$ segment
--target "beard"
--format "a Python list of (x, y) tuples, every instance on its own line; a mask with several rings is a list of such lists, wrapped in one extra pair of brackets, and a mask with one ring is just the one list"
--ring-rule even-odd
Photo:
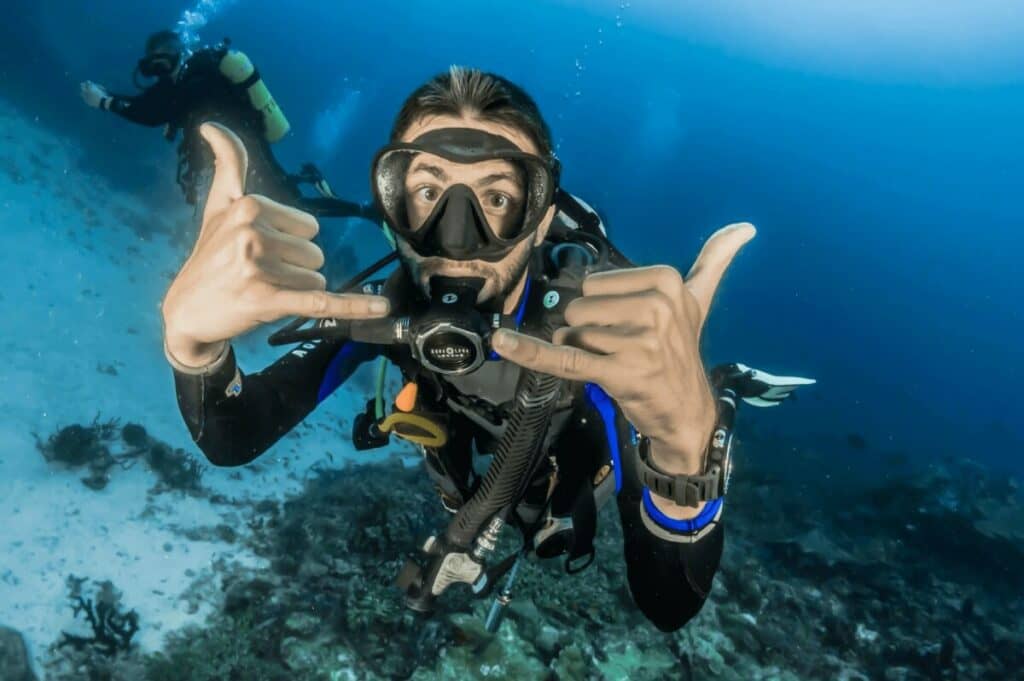
[(495, 263), (481, 260), (455, 260), (432, 256), (424, 257), (414, 252), (410, 246), (402, 239), (398, 237), (397, 242), (399, 253), (408, 266), (414, 280), (421, 290), (429, 297), (429, 279), (434, 276), (457, 277), (473, 277), (483, 279), (485, 283), (478, 294), (477, 305), (488, 304), (499, 307), (512, 290), (520, 281), (528, 266), (533, 249), (533, 239), (525, 239), (519, 243), (503, 258)]

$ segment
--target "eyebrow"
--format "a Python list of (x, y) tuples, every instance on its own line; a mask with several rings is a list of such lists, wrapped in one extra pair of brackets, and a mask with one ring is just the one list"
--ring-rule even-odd
[(493, 173), (482, 178), (475, 183), (476, 186), (487, 186), (503, 180), (507, 180), (517, 185), (517, 186), (521, 185), (521, 179), (517, 174), (506, 172), (500, 172), (496, 173)]
[(422, 161), (417, 161), (409, 172), (411, 174), (422, 171), (427, 173), (441, 180), (447, 180), (447, 175), (443, 169), (438, 166), (429, 164)]

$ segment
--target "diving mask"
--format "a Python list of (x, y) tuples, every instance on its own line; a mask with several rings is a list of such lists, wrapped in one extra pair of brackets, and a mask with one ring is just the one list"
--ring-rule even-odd
[[(523, 151), (506, 138), (480, 130), (465, 128), (444, 128), (427, 132), (411, 142), (388, 145), (379, 152), (373, 162), (371, 182), (377, 206), (389, 225), (418, 255), (456, 260), (483, 260), (493, 262), (502, 259), (519, 243), (535, 233), (548, 209), (553, 203), (558, 180), (558, 162)], [(481, 169), (463, 182), (453, 182), (438, 159)], [(501, 187), (515, 188), (501, 192)]]
[(179, 53), (171, 53), (157, 52), (146, 56), (138, 61), (138, 71), (143, 77), (152, 78), (167, 76), (171, 74), (177, 66), (181, 58)]

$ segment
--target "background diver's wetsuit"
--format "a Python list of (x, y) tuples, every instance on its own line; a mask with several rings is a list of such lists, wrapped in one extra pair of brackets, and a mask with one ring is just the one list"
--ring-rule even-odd
[[(498, 424), (510, 408), (520, 368), (508, 362), (494, 359), (458, 382), (423, 372), (406, 348), (373, 346), (344, 340), (321, 340), (304, 343), (258, 373), (245, 375), (239, 370), (232, 351), (204, 373), (188, 374), (174, 370), (179, 408), (195, 441), (214, 466), (241, 466), (253, 460), (296, 425), (351, 375), (358, 365), (383, 353), (419, 386), (416, 411), (446, 414), (449, 443), (438, 450), (424, 449), (426, 467), (448, 507), (457, 506), (472, 491), (472, 451), (490, 453), (497, 439)], [(624, 534), (624, 552), (631, 591), (640, 609), (660, 630), (671, 631), (681, 627), (700, 610), (709, 592), (722, 552), (721, 500), (710, 502), (695, 521), (675, 521), (660, 514), (645, 493), (636, 470), (636, 434), (615, 404), (597, 385), (570, 384), (560, 399), (546, 441), (547, 452), (557, 462), (557, 484), (550, 500), (553, 515), (574, 515), (581, 487), (588, 491), (602, 467), (608, 490), (614, 485)], [(534, 284), (523, 296), (517, 314), (524, 330), (543, 313), (543, 287)], [(399, 303), (411, 290), (402, 271), (375, 290), (391, 298), (395, 314), (403, 312)], [(534, 477), (521, 506), (540, 494), (538, 511), (548, 493), (553, 466), (549, 459)]]
[(165, 126), (165, 136), (170, 142), (182, 130), (182, 140), (178, 147), (178, 167), (177, 180), (189, 205), (196, 205), (202, 169), (212, 168), (212, 153), (198, 131), (199, 125), (206, 120), (221, 123), (237, 134), (246, 147), (249, 163), (246, 185), (246, 192), (260, 194), (279, 202), (301, 208), (321, 217), (373, 217), (373, 212), (360, 204), (336, 198), (319, 197), (313, 198), (303, 197), (295, 178), (287, 173), (277, 161), (264, 134), (265, 125), (261, 113), (252, 107), (244, 88), (233, 83), (220, 72), (220, 63), (227, 50), (225, 46), (198, 50), (183, 64), (176, 77), (162, 76), (136, 96), (112, 95), (106, 109), (130, 121), (150, 127)]

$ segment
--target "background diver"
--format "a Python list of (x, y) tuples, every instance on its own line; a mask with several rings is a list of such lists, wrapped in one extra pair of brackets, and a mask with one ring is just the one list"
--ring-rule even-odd
[[(249, 168), (246, 180), (249, 190), (288, 205), (298, 206), (321, 217), (376, 217), (373, 208), (337, 198), (314, 165), (305, 164), (299, 174), (289, 175), (274, 157), (271, 146), (289, 133), (290, 125), (254, 66), (244, 53), (229, 48), (229, 41), (189, 53), (179, 35), (173, 31), (165, 30), (153, 34), (147, 39), (144, 58), (140, 59), (134, 74), (134, 82), (143, 92), (133, 96), (111, 94), (102, 86), (88, 80), (80, 84), (82, 100), (91, 107), (112, 112), (132, 122), (148, 126), (164, 126), (164, 137), (171, 142), (182, 132), (182, 139), (178, 147), (177, 181), (190, 205), (196, 205), (202, 173), (211, 167), (212, 157), (198, 130), (200, 122), (210, 120), (225, 124), (242, 139), (249, 157)], [(321, 196), (304, 198), (300, 189), (302, 183), (312, 184)], [(155, 79), (146, 86), (142, 79)]]
[[(780, 378), (733, 363), (705, 372), (699, 354), (699, 337), (717, 286), (736, 252), (755, 235), (750, 224), (729, 225), (709, 238), (686, 278), (669, 266), (633, 267), (606, 238), (598, 216), (560, 188), (549, 128), (526, 92), (499, 76), (455, 67), (418, 88), (402, 106), (388, 144), (373, 163), (374, 199), (397, 243), (398, 269), (385, 280), (362, 284), (388, 257), (339, 294), (324, 291), (323, 254), (310, 242), (318, 227), (312, 215), (247, 192), (244, 148), (238, 138), (216, 124), (201, 127), (218, 158), (197, 247), (169, 288), (163, 306), (166, 355), (174, 370), (178, 404), (194, 440), (215, 466), (244, 465), (264, 452), (334, 391), (360, 363), (377, 356), (398, 366), (407, 384), (393, 400), (373, 399), (352, 433), (358, 447), (383, 445), (391, 433), (417, 443), (451, 520), (397, 576), (408, 606), (427, 613), (448, 587), (461, 582), (486, 595), (508, 576), (488, 623), (494, 627), (522, 557), (564, 557), (567, 572), (582, 570), (592, 560), (597, 508), (614, 496), (620, 513), (630, 590), (641, 611), (662, 631), (680, 628), (700, 610), (710, 590), (723, 548), (722, 512), (730, 466), (733, 415), (740, 398), (765, 406), (776, 404), (809, 379)], [(301, 344), (259, 373), (242, 373), (229, 341), (259, 325), (290, 316), (316, 318), (308, 329), (301, 318), (278, 331), (273, 341)], [(493, 559), (497, 537), (507, 524), (522, 532), (522, 549), (500, 560)], [(473, 458), (493, 456), (486, 472), (478, 473)]]

